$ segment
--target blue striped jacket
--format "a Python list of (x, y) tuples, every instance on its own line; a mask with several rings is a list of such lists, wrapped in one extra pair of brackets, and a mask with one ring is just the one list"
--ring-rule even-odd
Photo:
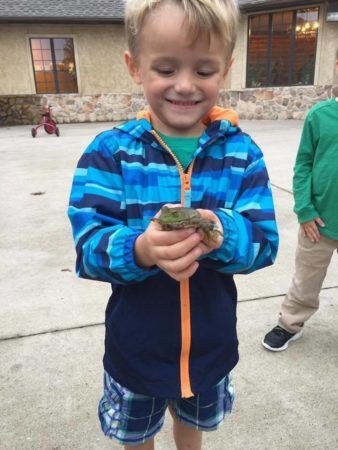
[[(83, 154), (76, 169), (70, 197), (69, 216), (72, 226), (77, 255), (76, 270), (80, 277), (112, 283), (112, 293), (106, 311), (106, 329), (104, 367), (119, 383), (138, 393), (167, 398), (180, 397), (180, 361), (181, 341), (180, 300), (179, 283), (157, 268), (145, 269), (136, 264), (133, 252), (135, 240), (146, 228), (161, 206), (167, 203), (181, 203), (181, 179), (179, 169), (171, 154), (161, 146), (152, 133), (151, 123), (144, 118), (133, 120), (97, 136)], [(236, 306), (237, 296), (232, 274), (252, 272), (272, 264), (277, 252), (278, 238), (270, 183), (261, 151), (248, 135), (225, 119), (211, 122), (200, 139), (199, 146), (194, 155), (194, 163), (190, 181), (191, 187), (187, 200), (193, 208), (213, 209), (223, 224), (224, 240), (221, 247), (204, 256), (197, 271), (190, 279), (191, 345), (189, 359), (189, 369), (192, 393), (200, 393), (214, 385), (234, 367), (238, 360), (238, 344), (236, 330)]]

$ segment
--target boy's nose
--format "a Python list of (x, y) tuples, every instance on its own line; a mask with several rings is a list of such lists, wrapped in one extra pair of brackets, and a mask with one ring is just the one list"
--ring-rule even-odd
[(177, 78), (175, 85), (175, 89), (177, 93), (184, 94), (190, 94), (194, 92), (196, 88), (194, 83), (193, 76), (192, 76), (188, 74), (183, 74)]

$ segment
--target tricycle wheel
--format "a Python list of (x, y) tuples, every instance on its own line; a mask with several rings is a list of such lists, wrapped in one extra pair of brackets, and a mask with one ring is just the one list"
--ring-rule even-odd
[(60, 136), (60, 132), (58, 126), (57, 128), (56, 126), (55, 131), (56, 136)]
[(35, 128), (32, 128), (31, 131), (32, 137), (35, 138), (37, 134), (37, 132)]

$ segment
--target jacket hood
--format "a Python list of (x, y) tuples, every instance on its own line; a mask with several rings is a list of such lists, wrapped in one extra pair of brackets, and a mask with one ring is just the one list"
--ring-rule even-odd
[[(239, 120), (237, 112), (231, 109), (227, 109), (215, 106), (206, 114), (202, 121), (206, 126), (210, 125), (212, 122), (216, 121), (225, 120), (229, 122), (233, 126), (239, 126)], [(151, 123), (151, 116), (149, 110), (142, 110), (137, 115), (137, 119), (139, 120), (143, 118), (147, 120)]]
[[(232, 134), (238, 131), (239, 120), (237, 112), (231, 109), (227, 109), (215, 106), (208, 113), (203, 119), (203, 123), (207, 127), (205, 131), (209, 137), (216, 134)], [(118, 129), (144, 141), (152, 142), (153, 138), (150, 132), (153, 129), (151, 121), (150, 110), (144, 110), (137, 113), (136, 119), (120, 125), (116, 127)]]

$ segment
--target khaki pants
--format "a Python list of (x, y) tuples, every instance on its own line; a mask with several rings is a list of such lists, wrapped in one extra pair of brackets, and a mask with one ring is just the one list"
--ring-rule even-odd
[(298, 237), (298, 244), (296, 252), (295, 269), (295, 273), (289, 290), (283, 301), (279, 315), (279, 325), (283, 328), (292, 333), (299, 332), (304, 324), (319, 308), (319, 294), (326, 275), (327, 269), (331, 260), (334, 250), (338, 250), (338, 240), (330, 239), (321, 235), (320, 241), (316, 243), (312, 243), (309, 238), (303, 236), (300, 229)]

